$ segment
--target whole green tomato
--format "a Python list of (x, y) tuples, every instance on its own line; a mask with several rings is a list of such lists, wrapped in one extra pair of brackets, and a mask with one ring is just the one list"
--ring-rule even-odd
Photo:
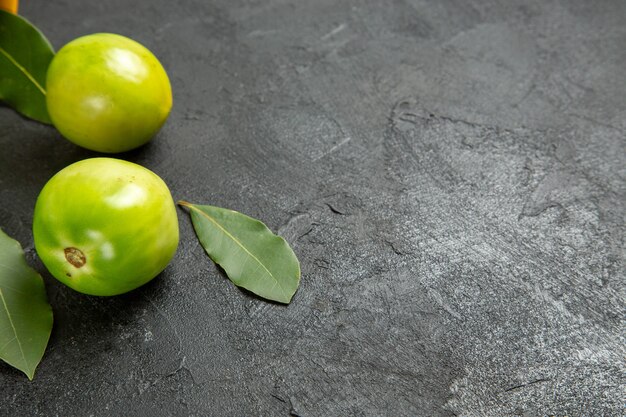
[(137, 164), (111, 158), (93, 158), (80, 161), (65, 168), (52, 177), (43, 188), (37, 200), (34, 213), (33, 228), (36, 251), (51, 274), (66, 285), (85, 294), (105, 296), (121, 294), (141, 286), (159, 274), (168, 264), (176, 252), (179, 239), (179, 233), (176, 209), (169, 190), (161, 178), (151, 171)]
[(114, 34), (100, 33), (81, 37), (70, 42), (58, 51), (49, 66), (46, 83), (46, 101), (49, 114), (54, 125), (62, 135), (74, 143), (87, 149), (108, 153), (128, 151), (147, 143), (159, 130), (168, 116), (172, 106), (172, 94), (169, 79), (163, 67), (154, 55), (142, 45), (126, 37)]

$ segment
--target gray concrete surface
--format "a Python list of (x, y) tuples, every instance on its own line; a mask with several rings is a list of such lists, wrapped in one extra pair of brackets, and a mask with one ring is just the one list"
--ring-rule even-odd
[(33, 249), (31, 221), (36, 196), (47, 179), (67, 164), (96, 154), (74, 147), (51, 128), (23, 119), (7, 108), (0, 109), (0, 227), (24, 244), (29, 261), (43, 274), (56, 320), (49, 348), (33, 382), (6, 365), (0, 365), (0, 415), (11, 416), (540, 416), (618, 416), (624, 414), (624, 254), (626, 191), (626, 3), (622, 1), (551, 0), (507, 1), (483, 0), (217, 1), (23, 1), (21, 13), (39, 26), (57, 48), (79, 35), (105, 31), (128, 35), (152, 49), (170, 73), (176, 103), (168, 123), (150, 145), (119, 157), (142, 164), (165, 178), (175, 198), (233, 208), (260, 219), (287, 238), (302, 262), (301, 287), (289, 307), (265, 302), (235, 288), (202, 252), (185, 212), (180, 210), (181, 244), (173, 263), (153, 282), (123, 297), (101, 298), (82, 296), (57, 283), (45, 270)]

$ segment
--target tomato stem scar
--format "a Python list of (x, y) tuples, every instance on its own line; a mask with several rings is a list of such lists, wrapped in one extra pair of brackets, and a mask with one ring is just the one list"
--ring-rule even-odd
[(79, 268), (86, 264), (86, 258), (82, 251), (76, 248), (72, 247), (64, 248), (65, 257), (68, 262), (77, 268)]

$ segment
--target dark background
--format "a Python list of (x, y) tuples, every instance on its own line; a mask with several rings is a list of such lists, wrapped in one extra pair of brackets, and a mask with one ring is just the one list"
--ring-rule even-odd
[(624, 254), (626, 183), (626, 1), (578, 0), (485, 1), (481, 0), (398, 0), (44, 1), (22, 0), (20, 12), (43, 30), (56, 49), (78, 36), (96, 32), (117, 32), (143, 43), (158, 56), (171, 77), (175, 106), (164, 128), (148, 146), (120, 156), (156, 171), (170, 187), (174, 198), (232, 208), (260, 219), (288, 240), (299, 257), (303, 272), (300, 288), (289, 307), (265, 302), (234, 287), (205, 255), (194, 234), (187, 214), (180, 209), (181, 241), (175, 260), (157, 279), (130, 294), (112, 298), (87, 297), (62, 286), (47, 273), (34, 251), (31, 227), (34, 202), (42, 186), (54, 173), (75, 161), (97, 155), (66, 142), (53, 128), (24, 119), (8, 108), (0, 108), (0, 227), (23, 244), (29, 261), (43, 275), (56, 320), (50, 343), (33, 382), (7, 365), (0, 364), (0, 414), (8, 416), (208, 415), (267, 416), (379, 416), (622, 415), (624, 396)]

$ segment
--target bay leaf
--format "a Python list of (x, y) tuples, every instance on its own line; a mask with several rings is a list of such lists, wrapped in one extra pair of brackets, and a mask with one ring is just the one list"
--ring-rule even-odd
[(244, 288), (264, 298), (284, 303), (290, 302), (299, 285), (300, 279), (300, 264), (294, 252), (283, 238), (274, 234), (260, 221), (232, 210), (206, 205), (196, 205), (181, 200), (178, 204), (189, 209), (193, 225), (200, 242), (211, 259), (223, 268), (231, 281), (236, 285)]
[(24, 18), (0, 9), (0, 100), (5, 102), (23, 115), (41, 122), (51, 124), (46, 105), (46, 98), (45, 83), (47, 70), (54, 53), (52, 46), (46, 38), (37, 28)]
[(0, 228), (0, 359), (12, 366), (22, 371), (32, 380), (36, 369), (44, 354), (51, 332), (53, 320), (52, 309), (48, 303), (43, 281), (40, 275), (27, 265), (23, 251), (19, 243), (8, 236)]

